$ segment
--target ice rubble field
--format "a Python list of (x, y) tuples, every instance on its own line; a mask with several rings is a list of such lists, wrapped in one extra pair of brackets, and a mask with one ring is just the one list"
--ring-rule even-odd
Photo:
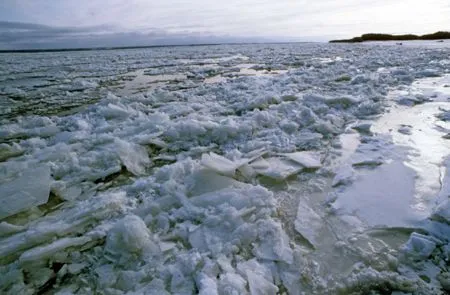
[(158, 48), (150, 49), (0, 55), (0, 294), (370, 294), (443, 294), (450, 289), (450, 157), (450, 48), (437, 48), (366, 45), (284, 44)]

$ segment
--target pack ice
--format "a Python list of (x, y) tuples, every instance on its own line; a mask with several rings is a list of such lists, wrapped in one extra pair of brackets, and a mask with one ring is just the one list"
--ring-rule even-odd
[(372, 294), (445, 294), (449, 287), (449, 182), (448, 101), (449, 48), (399, 46), (324, 44), (259, 44), (74, 52), (0, 55), (0, 80), (0, 293), (5, 294)]

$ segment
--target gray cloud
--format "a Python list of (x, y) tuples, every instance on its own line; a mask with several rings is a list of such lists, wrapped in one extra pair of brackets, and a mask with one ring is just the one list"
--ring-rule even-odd
[[(250, 40), (247, 36), (278, 41), (325, 41), (330, 38), (339, 38), (350, 37), (369, 32), (392, 33), (411, 33), (422, 34), (442, 30), (448, 30), (450, 26), (450, 6), (447, 0), (339, 0), (232, 0), (222, 1), (200, 0), (68, 0), (62, 1), (48, 0), (0, 0), (0, 20), (23, 22), (15, 25), (3, 22), (3, 30), (0, 25), (0, 47), (32, 46), (33, 42), (40, 46), (61, 46), (61, 42), (69, 42), (63, 47), (85, 44), (99, 44), (103, 40), (108, 47), (115, 39), (119, 45), (129, 41), (129, 46), (153, 44), (157, 45), (161, 42), (189, 42), (184, 40), (212, 43), (237, 40)], [(32, 25), (35, 23), (46, 25)]]
[(0, 50), (27, 49), (73, 48), (98, 47), (144, 46), (151, 45), (183, 45), (188, 44), (221, 43), (260, 42), (271, 40), (262, 38), (248, 38), (225, 36), (219, 36), (206, 33), (202, 34), (187, 32), (170, 33), (160, 29), (148, 29), (144, 32), (136, 32), (132, 31), (124, 32), (116, 32), (110, 27), (106, 26), (84, 27), (52, 27), (43, 25), (27, 23), (4, 22), (0, 22)]

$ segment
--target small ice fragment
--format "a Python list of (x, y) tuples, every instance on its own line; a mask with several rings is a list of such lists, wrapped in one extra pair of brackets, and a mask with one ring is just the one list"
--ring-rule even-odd
[[(54, 275), (54, 271), (46, 267), (37, 267), (32, 269), (34, 271), (30, 271), (28, 276), (27, 277), (27, 281), (31, 286), (35, 286), (37, 288), (41, 288), (46, 285), (46, 283), (50, 281)], [(23, 292), (18, 292), (21, 293)]]
[(446, 122), (450, 121), (450, 110), (440, 109), (441, 111), (442, 112), (435, 116), (439, 119)]
[(443, 289), (447, 291), (450, 291), (450, 273), (448, 272), (443, 272), (439, 274), (438, 277), (437, 277)]
[(294, 224), (295, 226), (295, 230), (303, 236), (309, 243), (315, 247), (318, 245), (317, 236), (321, 229), (323, 224), (321, 217), (311, 208), (306, 204), (301, 201), (298, 207), (296, 219)]
[(77, 185), (67, 187), (65, 183), (61, 181), (57, 181), (52, 184), (52, 186), (51, 191), (59, 197), (64, 200), (69, 201), (73, 201), (79, 197), (82, 193), (83, 191), (81, 186), (75, 186)]
[(107, 119), (125, 119), (130, 115), (128, 111), (124, 107), (117, 105), (109, 103), (107, 106), (104, 106), (100, 108), (100, 113)]
[(369, 123), (361, 123), (351, 127), (356, 130), (360, 133), (363, 134), (371, 134), (371, 124)]
[(170, 250), (175, 248), (176, 247), (176, 243), (168, 242), (161, 242), (160, 241), (159, 246), (162, 252), (166, 252)]
[[(272, 283), (273, 283), (274, 278), (273, 277), (272, 271), (269, 266), (270, 264), (261, 263), (255, 258), (249, 260), (237, 263), (236, 268), (238, 272), (239, 273), (245, 277), (246, 277), (249, 271), (253, 273), (253, 274), (263, 278)], [(230, 267), (232, 267), (231, 264), (230, 262)]]
[(426, 100), (424, 97), (418, 96), (402, 96), (396, 99), (396, 100), (399, 105), (412, 106), (419, 104), (423, 104)]
[(1, 219), (47, 202), (50, 192), (50, 182), (51, 184), (50, 170), (48, 166), (42, 166), (40, 167), (26, 171), (19, 177), (9, 182), (0, 185), (0, 219)]
[(73, 275), (75, 275), (79, 273), (85, 268), (87, 267), (87, 264), (83, 263), (73, 263), (68, 265), (68, 272)]
[(256, 159), (263, 156), (263, 155), (267, 153), (267, 150), (264, 148), (259, 148), (261, 149), (254, 150), (246, 154), (246, 157), (250, 159)]
[(446, 199), (437, 206), (434, 210), (432, 217), (432, 219), (440, 221), (443, 221), (450, 224), (450, 201), (447, 199)]
[(315, 152), (301, 151), (303, 152), (286, 153), (281, 155), (287, 156), (286, 157), (295, 162), (300, 164), (306, 168), (311, 169), (316, 169), (321, 167), (322, 166), (319, 153)]
[(377, 157), (372, 156), (374, 155), (364, 154), (358, 154), (353, 158), (352, 163), (352, 165), (355, 166), (378, 166), (383, 164), (384, 163), (383, 160)]
[(110, 264), (105, 264), (95, 268), (95, 270), (94, 271), (98, 279), (98, 283), (101, 288), (104, 289), (110, 287), (117, 282), (118, 273), (114, 269), (114, 265)]
[(402, 125), (402, 126), (398, 128), (398, 132), (406, 135), (411, 135), (412, 133), (411, 128), (412, 130), (412, 127), (408, 125)]
[(353, 105), (357, 104), (361, 102), (361, 99), (357, 97), (351, 96), (341, 96), (343, 97), (337, 96), (339, 97), (326, 97), (325, 103), (329, 105), (338, 105), (342, 106), (346, 108), (352, 105)]

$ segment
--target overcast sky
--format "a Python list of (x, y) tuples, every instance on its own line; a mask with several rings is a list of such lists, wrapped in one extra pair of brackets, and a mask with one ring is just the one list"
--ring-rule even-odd
[[(61, 46), (65, 44), (78, 47), (84, 44), (91, 46), (133, 45), (145, 45), (141, 42), (160, 43), (185, 43), (192, 39), (196, 42), (219, 41), (264, 40), (285, 41), (324, 41), (334, 38), (350, 37), (370, 32), (393, 33), (430, 33), (439, 30), (450, 30), (450, 0), (247, 0), (46, 0), (0, 0), (0, 48)], [(31, 25), (19, 24), (12, 24), (11, 22), (27, 23)]]

